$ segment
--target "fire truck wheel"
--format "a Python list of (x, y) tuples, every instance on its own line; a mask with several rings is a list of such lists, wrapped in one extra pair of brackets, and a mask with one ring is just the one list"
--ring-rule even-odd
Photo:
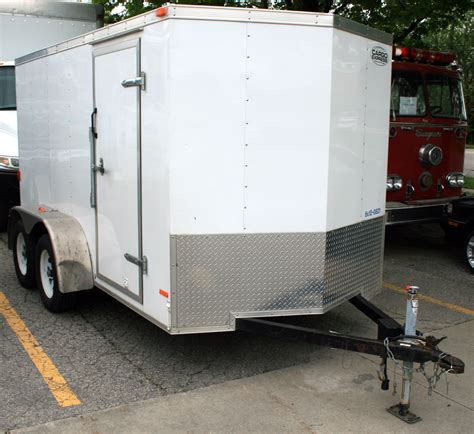
[(471, 272), (474, 272), (474, 230), (470, 232), (466, 238), (464, 251), (465, 253), (466, 262)]
[(37, 287), (40, 291), (41, 300), (46, 308), (53, 313), (57, 313), (65, 311), (73, 307), (77, 298), (77, 293), (63, 293), (59, 291), (57, 278), (56, 263), (53, 250), (49, 236), (45, 233), (39, 240), (36, 247), (35, 258)]
[(25, 288), (33, 288), (35, 284), (35, 275), (34, 264), (33, 247), (30, 238), (26, 233), (22, 222), (18, 221), (13, 228), (12, 239), (12, 247), (15, 271), (20, 284)]

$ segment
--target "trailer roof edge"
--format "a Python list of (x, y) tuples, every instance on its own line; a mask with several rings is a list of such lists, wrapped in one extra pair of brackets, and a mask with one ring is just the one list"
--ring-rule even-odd
[(158, 17), (155, 10), (116, 23), (23, 56), (16, 59), (16, 64), (19, 65), (43, 57), (86, 44), (96, 44), (109, 39), (140, 30), (144, 27), (154, 23), (171, 19), (245, 22), (267, 24), (295, 25), (334, 28), (364, 37), (383, 44), (392, 45), (393, 35), (333, 14), (309, 12), (244, 8), (167, 4), (168, 11), (166, 15)]

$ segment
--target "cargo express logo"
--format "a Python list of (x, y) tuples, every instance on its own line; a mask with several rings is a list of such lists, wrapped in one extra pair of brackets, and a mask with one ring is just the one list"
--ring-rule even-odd
[(386, 65), (388, 62), (388, 54), (386, 50), (382, 47), (378, 46), (376, 46), (372, 48), (371, 53), (371, 58), (373, 62), (377, 65), (382, 66)]

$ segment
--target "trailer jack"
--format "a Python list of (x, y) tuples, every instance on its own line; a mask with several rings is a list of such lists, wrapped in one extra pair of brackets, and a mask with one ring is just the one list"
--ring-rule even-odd
[(443, 373), (464, 374), (464, 364), (460, 359), (445, 353), (439, 349), (438, 345), (444, 338), (438, 339), (432, 336), (424, 337), (422, 333), (416, 330), (416, 325), (418, 306), (417, 287), (408, 285), (407, 290), (406, 320), (404, 327), (395, 320), (360, 295), (354, 297), (349, 300), (356, 308), (377, 324), (378, 328), (378, 334), (376, 339), (346, 335), (330, 331), (323, 331), (305, 327), (258, 318), (237, 318), (236, 323), (237, 329), (254, 334), (280, 338), (290, 340), (300, 340), (322, 346), (380, 356), (382, 360), (380, 377), (382, 390), (389, 390), (389, 381), (387, 373), (387, 362), (389, 358), (402, 369), (402, 389), (400, 402), (386, 410), (391, 414), (410, 424), (420, 421), (422, 418), (410, 412), (410, 393), (415, 362), (420, 364), (420, 369), (424, 374), (424, 367), (426, 363), (431, 362), (435, 363), (435, 375), (429, 379), (429, 392)]

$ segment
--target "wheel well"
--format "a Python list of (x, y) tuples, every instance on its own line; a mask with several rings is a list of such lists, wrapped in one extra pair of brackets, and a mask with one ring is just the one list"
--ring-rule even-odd
[[(32, 246), (35, 247), (38, 240), (43, 234), (48, 233), (45, 225), (41, 222), (36, 222), (28, 235)], [(10, 213), (8, 227), (8, 245), (9, 249), (12, 249), (12, 243), (13, 229), (18, 221), (23, 221), (23, 220), (19, 212), (13, 209)]]
[(22, 220), (20, 215), (17, 211), (13, 210), (11, 210), (9, 215), (7, 232), (8, 236), (8, 247), (11, 251), (12, 247), (12, 241), (13, 243), (12, 236), (13, 229), (17, 222), (21, 220)]
[(21, 207), (17, 207), (12, 210), (9, 226), (9, 246), (13, 246), (13, 229), (18, 221), (22, 221), (26, 231), (31, 249), (35, 249), (41, 237), (46, 233), (50, 237), (56, 262), (56, 267), (58, 278), (59, 291), (63, 293), (70, 293), (92, 288), (94, 284), (91, 257), (86, 236), (80, 224), (74, 217), (66, 215), (56, 210), (34, 211)]
[(42, 222), (39, 222), (35, 224), (33, 228), (29, 234), (30, 241), (33, 247), (36, 247), (36, 245), (40, 237), (44, 234), (48, 234), (48, 232), (45, 226)]

